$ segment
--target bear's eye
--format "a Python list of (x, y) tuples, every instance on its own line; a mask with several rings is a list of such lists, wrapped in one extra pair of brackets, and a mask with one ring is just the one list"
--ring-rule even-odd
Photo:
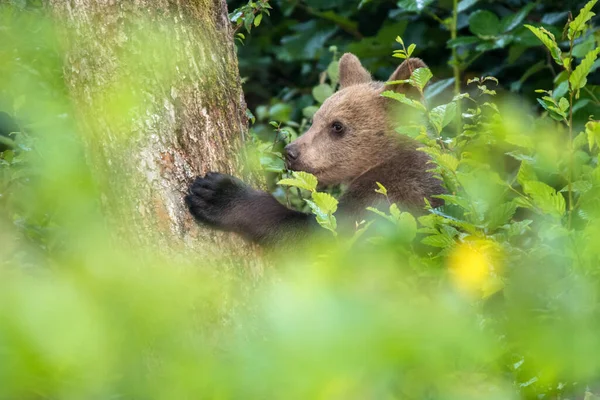
[(337, 134), (341, 134), (344, 130), (344, 126), (339, 122), (335, 121), (337, 122), (332, 123), (331, 128), (333, 132)]

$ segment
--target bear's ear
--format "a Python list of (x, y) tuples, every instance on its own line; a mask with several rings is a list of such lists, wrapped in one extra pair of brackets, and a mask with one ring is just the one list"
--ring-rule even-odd
[(368, 83), (372, 81), (371, 75), (361, 64), (358, 58), (354, 55), (350, 53), (345, 53), (341, 58), (339, 62), (339, 77), (340, 85), (342, 89), (347, 87), (364, 83)]
[[(413, 71), (419, 68), (428, 68), (426, 64), (422, 60), (418, 58), (409, 58), (402, 63), (390, 77), (388, 81), (392, 81), (405, 80), (409, 79)], [(418, 97), (419, 93), (417, 89), (413, 87), (408, 83), (404, 83), (402, 84), (386, 85), (384, 90), (389, 90), (394, 91), (399, 93), (403, 93), (411, 97), (416, 95)]]

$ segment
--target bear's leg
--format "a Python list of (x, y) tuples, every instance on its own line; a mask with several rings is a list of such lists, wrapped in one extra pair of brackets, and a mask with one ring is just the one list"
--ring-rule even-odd
[(197, 177), (189, 187), (189, 192), (185, 199), (188, 209), (197, 221), (217, 229), (236, 232), (253, 241), (263, 244), (274, 244), (307, 233), (315, 223), (310, 215), (288, 209), (282, 205), (272, 196), (265, 192), (254, 189), (231, 175), (209, 172), (203, 177)]

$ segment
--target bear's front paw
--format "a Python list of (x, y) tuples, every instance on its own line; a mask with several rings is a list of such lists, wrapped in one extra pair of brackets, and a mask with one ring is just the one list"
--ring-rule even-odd
[(250, 192), (250, 187), (239, 180), (229, 175), (211, 172), (202, 177), (197, 177), (190, 186), (188, 195), (184, 198), (190, 212), (197, 221), (217, 228), (226, 229), (233, 229), (232, 223), (234, 219), (233, 212), (235, 206), (244, 201)]

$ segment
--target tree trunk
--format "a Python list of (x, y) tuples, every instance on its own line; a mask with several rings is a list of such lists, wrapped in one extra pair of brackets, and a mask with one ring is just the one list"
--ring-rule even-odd
[(240, 246), (240, 238), (197, 227), (182, 201), (191, 178), (213, 170), (241, 176), (243, 137), (247, 130), (246, 106), (243, 98), (232, 31), (228, 20), (226, 0), (50, 0), (50, 6), (64, 29), (67, 51), (65, 78), (81, 122), (81, 131), (87, 133), (85, 140), (87, 157), (98, 179), (103, 205), (109, 219), (119, 222), (114, 226), (128, 226), (121, 234), (142, 245), (157, 244), (175, 250), (195, 249), (201, 247), (203, 251), (221, 252), (224, 244), (233, 244), (245, 254), (253, 254), (249, 246)]

